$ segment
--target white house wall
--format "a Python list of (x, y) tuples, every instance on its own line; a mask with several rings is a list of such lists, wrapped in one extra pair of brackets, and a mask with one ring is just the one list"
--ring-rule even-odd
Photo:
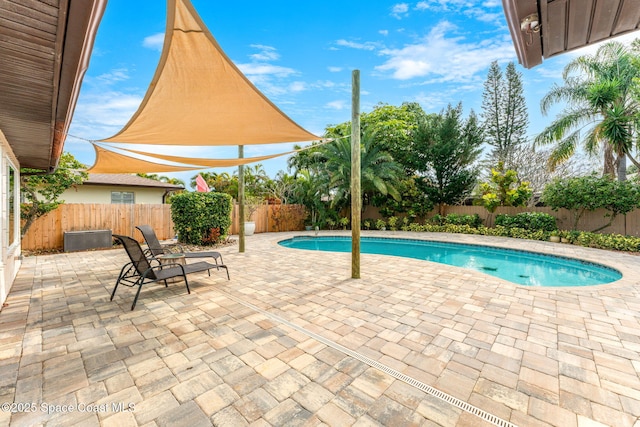
[(9, 215), (9, 194), (8, 190), (9, 178), (8, 169), (9, 165), (15, 170), (14, 191), (14, 205), (16, 212), (16, 216), (19, 211), (19, 164), (4, 135), (0, 129), (0, 199), (1, 203), (0, 210), (0, 218), (2, 219), (0, 227), (1, 236), (0, 261), (0, 304), (4, 303), (10, 290), (21, 265), (20, 223), (18, 215), (13, 223), (14, 231), (16, 237), (13, 242), (9, 242), (9, 223), (8, 219)]
[(75, 188), (70, 188), (63, 193), (60, 198), (66, 203), (86, 203), (107, 204), (111, 203), (111, 191), (128, 192), (133, 192), (136, 204), (163, 204), (163, 196), (165, 193), (165, 189), (159, 188), (151, 188), (127, 186), (91, 185), (80, 185)]

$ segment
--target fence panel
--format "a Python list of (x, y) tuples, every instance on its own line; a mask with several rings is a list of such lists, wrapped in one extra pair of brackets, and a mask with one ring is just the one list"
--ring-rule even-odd
[[(255, 233), (274, 232), (303, 230), (304, 226), (302, 213), (304, 209), (301, 205), (280, 205), (264, 204), (257, 209), (252, 218), (256, 225)], [(239, 212), (238, 205), (235, 203), (232, 212), (232, 225), (230, 234), (239, 234)]]
[[(145, 241), (135, 225), (148, 224), (152, 226), (160, 240), (173, 238), (175, 234), (169, 204), (62, 204), (55, 210), (37, 219), (22, 239), (22, 249), (27, 250), (63, 249), (64, 232), (71, 231), (111, 229), (114, 234), (121, 234), (131, 236), (141, 242)], [(259, 208), (253, 217), (256, 223), (256, 233), (262, 233), (272, 231), (290, 231), (303, 229), (301, 214), (302, 207), (298, 205), (265, 205)], [(238, 224), (238, 209), (236, 204), (232, 212), (232, 225), (230, 234), (237, 234), (239, 229)]]
[(152, 226), (161, 240), (168, 239), (174, 237), (173, 225), (170, 213), (170, 205), (143, 205), (107, 204), (62, 204), (55, 210), (37, 219), (22, 238), (22, 246), (24, 250), (62, 249), (64, 232), (71, 231), (111, 229), (114, 234), (122, 234), (132, 236), (142, 242), (144, 237), (135, 229), (135, 225), (148, 224)]

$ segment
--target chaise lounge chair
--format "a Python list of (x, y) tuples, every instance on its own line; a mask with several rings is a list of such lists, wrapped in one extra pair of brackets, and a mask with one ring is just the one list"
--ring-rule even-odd
[(187, 279), (188, 274), (207, 271), (209, 274), (211, 269), (220, 267), (220, 265), (210, 263), (203, 261), (185, 265), (179, 264), (163, 265), (155, 258), (147, 258), (139, 243), (131, 237), (113, 234), (113, 237), (122, 244), (130, 259), (129, 263), (125, 264), (121, 270), (115, 286), (112, 292), (110, 300), (112, 301), (114, 297), (119, 284), (122, 282), (125, 286), (133, 287), (138, 286), (131, 310), (135, 308), (142, 286), (146, 283), (160, 281), (164, 281), (166, 287), (168, 287), (167, 279), (182, 278), (190, 295), (190, 290)]
[(224, 264), (221, 253), (214, 251), (183, 252), (179, 245), (162, 245), (159, 241), (155, 232), (150, 225), (140, 225), (136, 227), (142, 234), (147, 244), (149, 254), (155, 257), (167, 254), (174, 253), (171, 249), (174, 248), (178, 248), (179, 252), (187, 259), (198, 258), (213, 258), (218, 268), (224, 268), (227, 273), (228, 279), (230, 279), (227, 266)]

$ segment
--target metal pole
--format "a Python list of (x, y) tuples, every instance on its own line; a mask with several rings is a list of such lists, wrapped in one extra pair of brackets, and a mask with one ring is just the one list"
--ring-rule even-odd
[[(238, 210), (239, 232), (239, 252), (244, 254), (245, 250), (245, 235), (244, 216), (245, 212), (244, 201), (244, 166), (239, 164), (238, 169)], [(243, 145), (238, 145), (238, 157), (243, 159)]]
[(360, 231), (362, 200), (361, 193), (361, 161), (360, 156), (361, 152), (360, 143), (360, 74), (359, 70), (353, 70), (352, 75), (352, 118), (351, 141), (352, 156), (351, 167), (351, 217), (352, 239), (352, 278), (356, 279), (360, 278)]

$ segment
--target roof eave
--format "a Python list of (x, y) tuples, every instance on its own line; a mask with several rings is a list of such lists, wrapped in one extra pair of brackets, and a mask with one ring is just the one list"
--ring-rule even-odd
[(521, 29), (521, 23), (524, 18), (532, 14), (539, 14), (537, 0), (502, 0), (504, 12), (511, 35), (518, 59), (520, 64), (529, 69), (542, 63), (543, 54), (542, 51), (542, 30), (537, 32), (525, 31)]
[(89, 65), (90, 58), (99, 24), (106, 8), (107, 0), (70, 0), (61, 3), (61, 7), (66, 7), (65, 13), (61, 13), (58, 28), (58, 55), (57, 59), (59, 71), (53, 85), (53, 90), (57, 92), (52, 110), (51, 142), (49, 169), (50, 173), (56, 168), (63, 151), (64, 144), (79, 94), (83, 78)]

